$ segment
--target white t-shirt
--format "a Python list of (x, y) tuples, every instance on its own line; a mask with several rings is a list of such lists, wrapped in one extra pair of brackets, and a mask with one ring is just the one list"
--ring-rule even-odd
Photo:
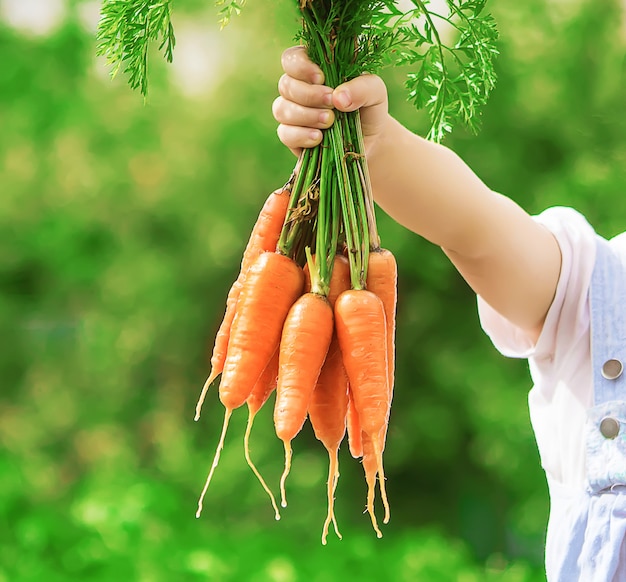
[(481, 325), (499, 351), (507, 357), (528, 358), (530, 371), (534, 385), (529, 394), (530, 415), (543, 466), (550, 483), (573, 490), (585, 489), (585, 461), (584, 428), (587, 410), (593, 405), (593, 389), (590, 344), (589, 290), (596, 252), (596, 233), (583, 216), (571, 208), (553, 207), (534, 218), (555, 235), (561, 250), (562, 262), (556, 293), (538, 341), (534, 344), (521, 330), (502, 317), (479, 297), (478, 304)]

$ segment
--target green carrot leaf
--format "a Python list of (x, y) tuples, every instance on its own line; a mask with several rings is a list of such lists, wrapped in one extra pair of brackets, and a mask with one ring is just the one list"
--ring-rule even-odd
[(97, 56), (104, 56), (112, 67), (112, 77), (116, 76), (121, 68), (128, 76), (130, 88), (139, 89), (145, 97), (148, 90), (148, 53), (151, 43), (159, 42), (158, 48), (162, 51), (167, 61), (172, 62), (175, 43), (175, 37), (171, 17), (171, 0), (103, 0), (97, 32)]

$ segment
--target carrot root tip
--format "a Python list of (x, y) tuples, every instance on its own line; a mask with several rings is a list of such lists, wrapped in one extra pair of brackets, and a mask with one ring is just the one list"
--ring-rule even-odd
[(286, 493), (285, 486), (286, 479), (290, 471), (291, 466), (292, 452), (291, 443), (288, 441), (284, 441), (285, 455), (285, 465), (283, 473), (280, 480), (281, 504), (283, 508), (287, 507)]
[(196, 514), (196, 518), (199, 518), (203, 508), (203, 500), (213, 476), (215, 470), (219, 462), (221, 451), (223, 447), (227, 430), (232, 412), (232, 410), (227, 408), (225, 413), (222, 430), (215, 454), (208, 476), (198, 502), (198, 508)]
[(379, 439), (377, 438), (372, 439), (377, 462), (379, 486), (384, 510), (384, 514), (383, 523), (386, 524), (390, 521), (390, 507), (388, 501), (386, 490), (386, 483), (385, 485), (386, 478), (384, 473), (382, 457), (382, 452)]
[(250, 450), (249, 443), (251, 431), (256, 413), (250, 411), (249, 413), (247, 425), (244, 437), (244, 455), (247, 463), (257, 478), (263, 488), (268, 495), (275, 513), (275, 520), (279, 521), (281, 516), (274, 496), (252, 460), (250, 454)]
[(217, 377), (212, 370), (211, 373), (205, 382), (202, 389), (201, 394), (197, 403), (195, 411), (194, 421), (198, 421), (200, 417), (202, 407), (207, 393), (211, 383)]

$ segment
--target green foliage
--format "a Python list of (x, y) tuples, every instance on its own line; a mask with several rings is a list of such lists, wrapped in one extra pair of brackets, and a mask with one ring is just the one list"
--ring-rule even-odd
[[(493, 61), (498, 52), (496, 45), (498, 35), (494, 18), (484, 12), (486, 0), (446, 0), (450, 13), (446, 15), (430, 10), (430, 0), (411, 0), (415, 8), (401, 9), (395, 0), (295, 0), (303, 15), (303, 25), (297, 36), (306, 46), (320, 38), (326, 38), (326, 45), (321, 52), (333, 56), (333, 69), (340, 71), (339, 78), (332, 81), (333, 86), (366, 72), (379, 72), (383, 65), (404, 65), (417, 66), (417, 72), (410, 72), (406, 83), (410, 100), (418, 109), (425, 108), (431, 117), (431, 127), (426, 136), (439, 143), (458, 121), (476, 132), (479, 126), (480, 109), (487, 101), (497, 81)], [(105, 55), (111, 64), (115, 75), (122, 63), (126, 63), (130, 86), (146, 94), (149, 43), (160, 38), (166, 59), (171, 62), (174, 43), (174, 35), (171, 19), (170, 0), (155, 3), (144, 0), (103, 0), (98, 36), (100, 42), (97, 54)], [(246, 0), (216, 0), (221, 28), (228, 24), (232, 16), (241, 12)], [(452, 46), (443, 40), (438, 21), (446, 22), (455, 32), (455, 42)], [(349, 52), (335, 50), (336, 39), (355, 39), (348, 44)], [(312, 56), (321, 51), (312, 50)]]
[(240, 14), (242, 8), (245, 3), (245, 0), (215, 0), (215, 4), (219, 9), (218, 13), (220, 25), (222, 28), (228, 24), (233, 16)]
[[(497, 44), (498, 35), (494, 19), (490, 14), (483, 14), (486, 0), (447, 0), (450, 15), (446, 16), (427, 10), (426, 4), (417, 0), (415, 14), (423, 17), (423, 25), (413, 22), (398, 28), (402, 39), (398, 64), (417, 68), (417, 72), (409, 72), (406, 84), (409, 91), (409, 98), (418, 109), (426, 108), (431, 118), (431, 128), (426, 136), (439, 143), (458, 120), (477, 133), (480, 113), (496, 84), (496, 74), (493, 62), (498, 53)], [(453, 45), (446, 44), (438, 28), (437, 19), (445, 21), (455, 32)]]
[[(51, 37), (26, 37), (0, 25), (0, 178), (0, 337), (0, 580), (10, 582), (52, 581), (322, 581), (363, 580), (540, 582), (548, 505), (547, 490), (528, 417), (527, 394), (530, 384), (526, 363), (500, 358), (478, 326), (475, 298), (441, 252), (378, 212), (380, 238), (397, 256), (400, 271), (396, 390), (385, 456), (392, 518), (377, 541), (363, 512), (365, 492), (361, 468), (342, 447), (336, 509), (344, 539), (319, 544), (325, 507), (326, 454), (307, 427), (295, 442), (288, 506), (277, 523), (266, 496), (245, 463), (241, 447), (246, 413), (236, 414), (201, 520), (194, 519), (195, 506), (217, 441), (223, 413), (214, 389), (209, 393), (200, 423), (193, 423), (194, 406), (209, 365), (207, 355), (250, 228), (266, 195), (287, 180), (295, 160), (277, 140), (270, 109), (280, 71), (280, 51), (292, 41), (294, 18), (291, 1), (273, 11), (253, 2), (219, 37), (229, 48), (233, 63), (203, 97), (185, 98), (163, 64), (154, 62), (150, 103), (146, 106), (120, 82), (112, 82), (93, 67), (94, 37), (79, 26), (76, 13)], [(611, 236), (624, 229), (626, 168), (626, 76), (621, 2), (559, 3), (531, 0), (514, 4), (494, 3), (493, 12), (501, 31), (498, 85), (485, 109), (480, 137), (456, 131), (447, 141), (493, 189), (507, 194), (533, 213), (558, 203), (582, 210), (600, 234)], [(271, 409), (260, 411), (251, 439), (253, 458), (274, 491), (282, 468), (282, 448), (271, 427)], [(393, 115), (416, 131), (426, 133), (431, 123), (404, 100), (404, 69), (385, 69)], [(255, 32), (255, 51), (243, 41)], [(187, 33), (182, 17), (178, 40)]]
[(160, 42), (159, 47), (168, 62), (172, 62), (175, 43), (174, 29), (171, 20), (171, 0), (152, 1), (148, 0), (103, 0), (102, 9), (102, 16), (99, 23), (97, 37), (99, 43), (97, 52), (98, 56), (105, 56), (113, 68), (112, 75), (116, 76), (121, 66), (125, 64), (124, 73), (128, 73), (130, 88), (137, 89), (145, 96), (148, 89), (148, 54), (152, 42)]

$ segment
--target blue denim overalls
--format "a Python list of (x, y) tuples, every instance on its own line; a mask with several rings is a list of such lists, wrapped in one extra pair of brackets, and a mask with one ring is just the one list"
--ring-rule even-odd
[(597, 254), (590, 290), (592, 365), (594, 389), (594, 406), (589, 410), (586, 427), (586, 460), (587, 482), (586, 491), (576, 494), (562, 490), (557, 486), (551, 486), (552, 507), (546, 550), (546, 568), (549, 582), (626, 582), (626, 369), (626, 246), (623, 237), (620, 243), (622, 252), (617, 252), (615, 245), (599, 237), (597, 241)]

